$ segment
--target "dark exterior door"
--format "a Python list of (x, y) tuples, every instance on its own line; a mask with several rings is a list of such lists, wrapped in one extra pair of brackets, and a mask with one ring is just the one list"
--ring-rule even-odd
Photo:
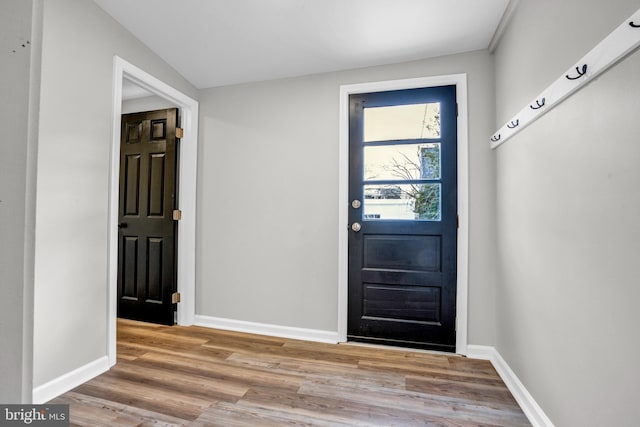
[(455, 352), (457, 225), (457, 115), (455, 86), (437, 87), (350, 95), (349, 263), (348, 340)]
[(176, 257), (176, 225), (173, 219), (173, 212), (176, 202), (176, 130), (178, 115), (176, 108), (149, 112), (122, 115), (121, 134), (118, 266), (118, 317), (170, 325), (174, 324), (174, 306), (172, 302), (172, 294), (176, 289), (175, 261)]

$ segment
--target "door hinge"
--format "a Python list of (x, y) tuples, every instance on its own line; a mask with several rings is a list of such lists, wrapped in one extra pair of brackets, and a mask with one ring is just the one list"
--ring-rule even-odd
[(177, 209), (176, 209), (174, 210), (173, 211), (173, 219), (174, 221), (178, 221), (181, 220), (182, 214), (181, 210)]
[(183, 138), (184, 134), (184, 129), (182, 128), (177, 127), (176, 130), (176, 138)]
[(171, 297), (172, 303), (173, 304), (179, 303), (181, 299), (181, 296), (179, 292), (174, 292)]
[(459, 215), (457, 215), (456, 218), (456, 228), (459, 229)]

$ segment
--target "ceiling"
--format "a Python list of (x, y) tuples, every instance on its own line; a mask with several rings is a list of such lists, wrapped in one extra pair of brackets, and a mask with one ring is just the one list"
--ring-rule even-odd
[(220, 86), (402, 62), (487, 48), (510, 0), (179, 0), (93, 0), (102, 8), (198, 88)]

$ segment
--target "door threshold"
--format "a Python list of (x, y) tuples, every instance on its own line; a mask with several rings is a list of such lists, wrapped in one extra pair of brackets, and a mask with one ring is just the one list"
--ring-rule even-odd
[(339, 342), (338, 345), (349, 345), (359, 347), (363, 347), (382, 350), (403, 351), (413, 352), (417, 353), (438, 355), (447, 356), (466, 357), (466, 356), (456, 353), (427, 349), (423, 349), (408, 347), (394, 346), (390, 345), (378, 344), (356, 341), (348, 341), (344, 342)]

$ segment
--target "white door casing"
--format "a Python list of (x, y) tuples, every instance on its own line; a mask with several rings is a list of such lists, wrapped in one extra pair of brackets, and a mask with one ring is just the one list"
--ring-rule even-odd
[(468, 202), (469, 196), (468, 126), (467, 113), (467, 74), (455, 74), (439, 76), (345, 85), (340, 87), (339, 147), (339, 160), (338, 259), (338, 337), (340, 342), (347, 342), (348, 284), (348, 212), (349, 200), (348, 195), (349, 173), (349, 95), (354, 94), (449, 85), (455, 85), (458, 108), (457, 128), (458, 170), (458, 208), (459, 224), (457, 242), (457, 251), (456, 354), (467, 354), (468, 284), (468, 252), (469, 230)]
[(124, 78), (176, 105), (180, 109), (181, 125), (185, 132), (179, 147), (178, 183), (179, 207), (182, 211), (182, 219), (178, 222), (177, 257), (177, 288), (181, 295), (181, 301), (178, 305), (177, 316), (177, 324), (187, 326), (193, 324), (195, 315), (195, 268), (196, 200), (198, 116), (199, 102), (170, 86), (130, 63), (114, 55), (113, 106), (113, 116), (109, 189), (108, 240), (107, 344), (107, 349), (110, 367), (116, 364), (117, 275), (118, 239), (118, 226), (120, 139), (122, 96), (122, 82)]

